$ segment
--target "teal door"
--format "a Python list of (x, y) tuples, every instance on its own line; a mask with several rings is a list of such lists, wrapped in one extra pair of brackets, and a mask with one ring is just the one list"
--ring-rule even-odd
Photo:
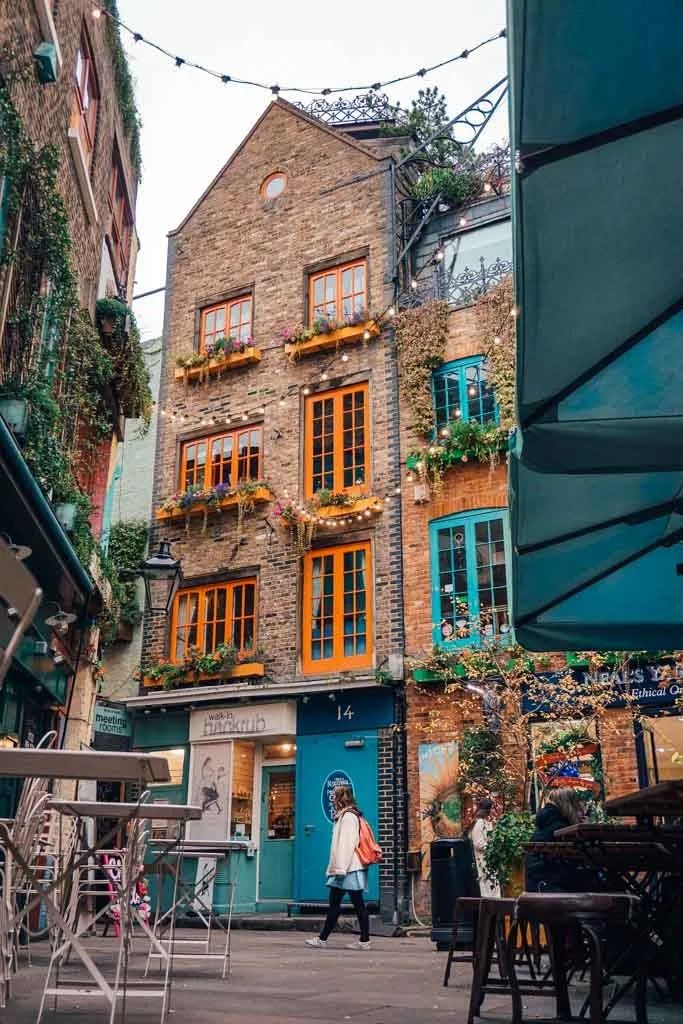
[(293, 877), (294, 842), (295, 766), (267, 767), (263, 768), (260, 840), (259, 890), (259, 900), (276, 900), (283, 901), (292, 899)]
[[(297, 834), (295, 898), (300, 901), (327, 900), (326, 878), (332, 829), (331, 794), (336, 784), (351, 784), (359, 805), (377, 836), (378, 812), (378, 741), (376, 732), (365, 730), (360, 734), (339, 733), (330, 735), (300, 735), (297, 739), (297, 771), (300, 782), (297, 793)], [(378, 867), (369, 867), (369, 898), (376, 901), (379, 897)]]

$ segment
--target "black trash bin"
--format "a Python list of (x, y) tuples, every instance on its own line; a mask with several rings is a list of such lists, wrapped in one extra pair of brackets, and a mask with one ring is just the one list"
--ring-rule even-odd
[[(451, 942), (456, 898), (480, 895), (473, 864), (473, 852), (469, 837), (436, 839), (430, 844), (431, 876), (432, 941), (437, 943), (437, 950), (448, 949)], [(463, 947), (472, 943), (472, 921), (465, 918), (460, 930)]]

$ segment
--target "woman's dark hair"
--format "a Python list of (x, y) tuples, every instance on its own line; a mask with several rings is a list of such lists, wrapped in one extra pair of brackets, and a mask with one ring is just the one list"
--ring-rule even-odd
[(336, 807), (341, 811), (350, 808), (358, 810), (354, 796), (352, 787), (347, 785), (340, 785), (334, 788), (334, 799)]
[(493, 808), (493, 802), (489, 797), (479, 798), (476, 807), (475, 814), (475, 818), (485, 818), (489, 816)]

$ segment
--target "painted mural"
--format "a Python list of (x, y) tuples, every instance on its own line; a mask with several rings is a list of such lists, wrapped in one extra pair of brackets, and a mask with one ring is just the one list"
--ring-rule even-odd
[(229, 788), (230, 776), (231, 742), (196, 744), (192, 751), (191, 774), (189, 790), (192, 803), (202, 808), (202, 819), (191, 823), (191, 838), (197, 840), (225, 840), (228, 836), (229, 826), (230, 792)]
[(461, 831), (461, 807), (457, 787), (458, 763), (458, 745), (456, 740), (442, 743), (420, 743), (418, 752), (420, 809), (422, 849), (422, 878), (428, 878), (430, 869), (429, 845), (435, 838), (445, 838), (457, 836)]

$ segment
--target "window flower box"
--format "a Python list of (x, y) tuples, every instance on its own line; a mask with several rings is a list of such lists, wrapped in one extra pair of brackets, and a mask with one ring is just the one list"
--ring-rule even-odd
[(204, 353), (199, 353), (182, 360), (176, 368), (174, 374), (175, 381), (185, 383), (198, 381), (202, 382), (210, 378), (232, 370), (261, 362), (262, 354), (260, 350), (253, 346), (246, 346), (243, 350), (225, 353), (219, 353), (214, 356), (209, 356)]
[[(214, 683), (227, 679), (256, 678), (263, 677), (265, 673), (265, 667), (263, 662), (246, 662), (221, 668), (213, 672), (197, 673), (189, 670), (182, 676), (174, 680), (174, 685), (200, 685), (206, 683)], [(164, 688), (163, 679), (144, 674), (143, 683), (144, 688)]]
[[(427, 668), (414, 668), (412, 672), (415, 682), (422, 683), (438, 683), (447, 681), (445, 674), (443, 672), (439, 673), (433, 671)], [(455, 664), (450, 671), (454, 678), (465, 678), (467, 673), (465, 667), (459, 664)]]
[(379, 498), (373, 497), (359, 497), (344, 505), (330, 504), (319, 506), (316, 511), (317, 516), (329, 520), (362, 516), (368, 519), (382, 512), (382, 504)]
[[(360, 323), (339, 327), (332, 330), (311, 333), (307, 331), (290, 334), (283, 332), (285, 354), (294, 359), (302, 356), (315, 354), (342, 346), (377, 337), (382, 332), (380, 327), (374, 320), (367, 320)], [(293, 340), (286, 340), (289, 335)], [(299, 341), (299, 334), (303, 335)]]
[(158, 521), (170, 521), (195, 516), (205, 515), (211, 510), (217, 511), (242, 506), (266, 503), (272, 500), (272, 494), (267, 484), (261, 481), (253, 484), (244, 484), (232, 489), (220, 485), (207, 491), (190, 488), (186, 491), (172, 496), (156, 511), (155, 516)]

